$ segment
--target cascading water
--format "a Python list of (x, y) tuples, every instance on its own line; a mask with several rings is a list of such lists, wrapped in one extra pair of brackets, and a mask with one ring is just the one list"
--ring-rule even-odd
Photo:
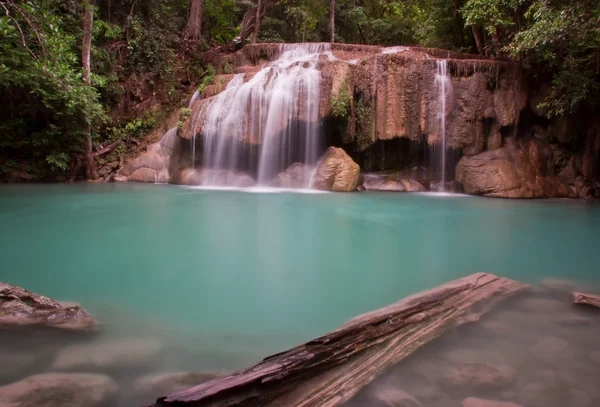
[[(197, 117), (203, 117), (203, 168), (211, 170), (246, 171), (255, 173), (259, 184), (266, 184), (278, 173), (295, 161), (314, 166), (320, 152), (319, 137), (319, 110), (321, 74), (318, 69), (319, 58), (323, 55), (333, 58), (329, 44), (281, 44), (279, 58), (264, 67), (246, 82), (244, 73), (235, 75), (224, 91), (217, 95), (208, 105), (205, 112), (196, 112), (196, 127), (201, 120)], [(204, 177), (206, 186), (218, 184), (222, 177), (213, 178)]]
[(435, 78), (435, 82), (438, 89), (439, 101), (439, 117), (440, 123), (441, 145), (441, 177), (440, 192), (445, 191), (446, 171), (446, 100), (447, 88), (451, 86), (450, 79), (447, 74), (447, 60), (437, 60), (436, 62), (437, 68)]

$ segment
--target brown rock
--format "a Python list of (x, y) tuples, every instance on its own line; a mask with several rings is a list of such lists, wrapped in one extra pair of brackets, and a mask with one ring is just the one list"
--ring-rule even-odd
[(470, 397), (462, 401), (462, 407), (522, 407), (515, 403), (490, 400), (486, 400), (473, 397)]
[(360, 172), (360, 167), (349, 157), (345, 151), (340, 148), (333, 147), (329, 147), (318, 164), (313, 178), (313, 182), (312, 186), (317, 189), (324, 190), (328, 190), (336, 192), (348, 192), (356, 190), (358, 183)]
[(94, 331), (97, 327), (97, 322), (78, 306), (72, 306), (66, 307), (49, 298), (29, 292), (20, 287), (0, 282), (0, 329), (31, 327), (41, 327), (73, 331)]
[(512, 140), (499, 149), (492, 151), (487, 151), (472, 157), (463, 157), (459, 162), (456, 169), (456, 180), (463, 184), (464, 191), (469, 194), (497, 197), (512, 198), (529, 198), (568, 197), (572, 193), (571, 189), (556, 177), (551, 175), (548, 166), (551, 162), (549, 158), (550, 152), (546, 143), (540, 140), (531, 139), (516, 141)]

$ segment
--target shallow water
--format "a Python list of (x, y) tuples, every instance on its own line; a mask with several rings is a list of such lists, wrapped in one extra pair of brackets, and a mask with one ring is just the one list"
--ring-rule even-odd
[[(588, 287), (600, 285), (596, 253), (600, 239), (600, 204), (580, 201), (511, 201), (448, 195), (376, 193), (337, 194), (259, 193), (192, 189), (166, 185), (96, 184), (88, 185), (9, 185), (0, 187), (0, 279), (58, 300), (78, 301), (101, 321), (104, 333), (95, 342), (116, 338), (139, 338), (160, 343), (160, 350), (128, 371), (113, 368), (122, 383), (138, 374), (167, 371), (212, 371), (237, 369), (335, 328), (353, 316), (394, 302), (405, 296), (481, 270), (526, 282), (535, 282), (547, 277), (567, 278)], [(18, 376), (51, 369), (59, 340), (53, 342), (38, 364)], [(42, 349), (35, 337), (20, 347)], [(0, 375), (1, 384), (19, 377)]]
[[(493, 407), (595, 407), (600, 405), (600, 390), (597, 385), (600, 372), (600, 310), (585, 306), (573, 306), (569, 291), (551, 290), (536, 286), (530, 290), (502, 302), (476, 323), (468, 324), (448, 332), (418, 350), (396, 366), (391, 368), (359, 392), (345, 407), (429, 406), (434, 407), (460, 406)], [(514, 404), (462, 404), (468, 397)]]

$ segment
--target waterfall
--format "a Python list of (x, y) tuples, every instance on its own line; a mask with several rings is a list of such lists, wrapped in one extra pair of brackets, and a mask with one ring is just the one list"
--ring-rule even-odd
[(200, 94), (199, 90), (196, 90), (192, 96), (188, 105), (188, 108), (191, 109), (196, 101), (199, 99)]
[(438, 89), (439, 101), (439, 117), (440, 123), (441, 145), (441, 181), (440, 192), (445, 191), (446, 171), (446, 96), (447, 88), (451, 86), (450, 78), (447, 75), (447, 60), (437, 60), (436, 62), (437, 68), (435, 78), (435, 82)]
[[(332, 59), (330, 44), (313, 43), (309, 44), (281, 44), (279, 58), (265, 66), (247, 81), (246, 74), (236, 74), (223, 91), (213, 98), (203, 113), (197, 111), (195, 116), (202, 114), (203, 156), (203, 168), (211, 170), (243, 171), (255, 173), (259, 184), (265, 184), (295, 161), (311, 165), (315, 164), (320, 153), (319, 136), (319, 109), (321, 76), (318, 67), (319, 58), (324, 55)], [(218, 185), (217, 177), (213, 180), (206, 176), (205, 185)]]

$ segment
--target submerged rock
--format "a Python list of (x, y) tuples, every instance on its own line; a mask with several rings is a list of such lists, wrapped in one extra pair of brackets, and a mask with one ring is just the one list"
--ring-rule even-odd
[(310, 187), (310, 183), (314, 170), (311, 166), (299, 163), (294, 163), (283, 172), (278, 175), (275, 179), (271, 181), (270, 185), (274, 187), (283, 188), (306, 188)]
[(148, 375), (140, 378), (135, 382), (134, 387), (135, 392), (142, 395), (161, 396), (172, 394), (195, 386), (214, 379), (221, 376), (215, 373), (185, 372), (181, 373), (171, 373)]
[(118, 388), (115, 382), (107, 376), (94, 374), (68, 374), (50, 373), (31, 376), (15, 383), (0, 387), (0, 407), (97, 407), (106, 405), (112, 398), (116, 397)]
[(402, 390), (392, 387), (384, 388), (378, 391), (375, 396), (377, 400), (381, 402), (384, 406), (389, 407), (419, 407), (424, 405), (412, 395)]
[(462, 407), (521, 407), (520, 405), (510, 402), (506, 402), (491, 400), (486, 400), (473, 397), (470, 397), (462, 401)]
[(462, 388), (466, 387), (483, 389), (504, 387), (512, 383), (516, 377), (516, 370), (505, 363), (500, 355), (490, 352), (480, 351), (468, 349), (459, 349), (449, 353), (446, 358), (455, 365), (448, 369), (444, 382), (452, 388)]
[(357, 189), (360, 172), (360, 168), (343, 149), (334, 147), (329, 147), (318, 164), (313, 179), (313, 187), (317, 189), (338, 192), (349, 192)]
[(91, 369), (99, 370), (106, 369), (129, 369), (142, 366), (158, 355), (162, 348), (162, 344), (158, 340), (152, 339), (125, 339), (121, 340), (112, 339), (106, 340), (74, 345), (63, 348), (59, 351), (52, 365), (52, 369), (57, 370), (68, 370)]
[(32, 293), (20, 287), (0, 282), (0, 329), (27, 327), (41, 327), (75, 331), (89, 331), (97, 329), (97, 322), (77, 305), (71, 306), (65, 306), (47, 297)]
[(573, 352), (568, 342), (560, 338), (553, 336), (548, 336), (540, 339), (532, 346), (529, 349), (532, 356), (541, 361), (550, 362), (555, 362), (559, 359), (569, 358)]

